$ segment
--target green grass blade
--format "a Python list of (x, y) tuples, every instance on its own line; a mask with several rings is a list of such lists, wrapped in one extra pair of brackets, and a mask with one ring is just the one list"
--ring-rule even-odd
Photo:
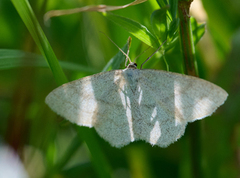
[(139, 23), (135, 21), (125, 17), (113, 14), (114, 13), (103, 13), (104, 16), (118, 25), (122, 27), (126, 30), (131, 34), (146, 44), (154, 48), (158, 48), (159, 46), (158, 40), (157, 39), (146, 27)]
[[(52, 71), (58, 85), (60, 85), (67, 82), (66, 76), (65, 76), (55, 55), (49, 43), (38, 22), (32, 10), (30, 5), (27, 0), (11, 0), (18, 12), (28, 29), (40, 50), (44, 57), (48, 63)], [(102, 152), (99, 150), (95, 151), (97, 150), (92, 147), (100, 147), (97, 142), (95, 138), (91, 138), (91, 144), (87, 143), (89, 149), (94, 151), (91, 152), (93, 156), (94, 160), (94, 164), (96, 162), (102, 163), (95, 166), (96, 171), (100, 174), (100, 177), (104, 177), (101, 175), (110, 175), (110, 174), (108, 170), (101, 170), (102, 166), (108, 167), (107, 165), (107, 161), (105, 160), (101, 157), (97, 157), (97, 154)], [(88, 131), (87, 131), (83, 134), (89, 135)]]
[(156, 10), (151, 14), (151, 25), (154, 33), (158, 38), (161, 42), (161, 43), (167, 39), (167, 18), (166, 16), (167, 8), (164, 8)]
[(38, 21), (37, 20), (35, 15), (28, 1), (26, 0), (11, 0), (13, 4), (18, 12), (21, 18), (25, 24), (39, 49), (46, 60), (51, 70), (58, 85), (60, 85), (67, 82), (67, 79), (63, 72), (55, 55), (43, 31)]
[[(122, 62), (123, 63), (125, 61), (126, 57), (120, 50), (114, 57), (110, 59), (108, 63), (107, 63), (102, 71), (103, 72), (108, 71), (110, 69), (114, 70), (115, 69), (119, 69)], [(126, 53), (127, 53), (128, 47), (128, 43), (126, 43), (123, 48), (120, 48)]]
[[(41, 55), (36, 54), (23, 51), (19, 50), (4, 49), (0, 49), (0, 70), (13, 69), (13, 68), (26, 67), (48, 67), (48, 65), (43, 56)], [(93, 74), (99, 72), (99, 71), (93, 69), (86, 66), (72, 63), (71, 62), (59, 61), (60, 65), (63, 69), (67, 69), (73, 71), (78, 71), (85, 72), (91, 74)]]
[(191, 20), (191, 24), (193, 37), (194, 45), (196, 45), (200, 39), (201, 39), (205, 32), (205, 24), (198, 24), (195, 18), (191, 17), (190, 20)]
[(98, 177), (103, 178), (111, 178), (111, 167), (108, 163), (107, 159), (105, 155), (101, 149), (100, 145), (97, 141), (96, 136), (93, 130), (86, 127), (76, 127), (76, 129), (78, 133), (79, 138), (84, 140), (86, 143), (92, 156), (92, 163), (95, 170), (98, 175)]

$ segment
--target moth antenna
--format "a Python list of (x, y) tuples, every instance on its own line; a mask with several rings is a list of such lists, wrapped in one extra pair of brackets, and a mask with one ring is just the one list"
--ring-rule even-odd
[(144, 61), (141, 65), (140, 69), (142, 69), (142, 66), (155, 54), (164, 44), (167, 40), (165, 40), (153, 54)]
[[(132, 38), (131, 37), (128, 38), (128, 50), (127, 50), (127, 56), (129, 56), (130, 46), (131, 46)], [(128, 61), (128, 58), (129, 58), (129, 63), (131, 63), (132, 62), (129, 57), (128, 58), (126, 58), (126, 60), (125, 60), (125, 67), (127, 67), (127, 61)]]
[(134, 61), (135, 63), (137, 58), (138, 58), (150, 48), (150, 46), (147, 48), (136, 57), (135, 57)]
[(129, 49), (131, 41), (131, 39), (129, 41), (129, 38), (132, 38), (130, 36), (128, 39), (128, 49), (127, 54), (119, 47), (118, 47), (116, 43), (114, 43), (112, 39), (104, 33), (105, 32), (99, 31), (102, 33), (117, 47), (126, 57), (125, 68), (126, 66), (127, 60), (128, 60), (130, 64), (132, 62), (128, 55), (129, 53)]

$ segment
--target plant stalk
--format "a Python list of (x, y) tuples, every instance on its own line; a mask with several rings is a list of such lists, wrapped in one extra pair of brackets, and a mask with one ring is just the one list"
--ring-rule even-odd
[(196, 61), (195, 54), (195, 50), (192, 33), (190, 18), (189, 11), (190, 5), (193, 0), (187, 1), (186, 1), (183, 0), (178, 2), (178, 13), (180, 21), (180, 27), (179, 25), (180, 33), (180, 41), (183, 54), (184, 62), (184, 73), (188, 75), (197, 76), (198, 76), (197, 64)]
[[(198, 70), (195, 55), (195, 50), (193, 38), (189, 12), (190, 6), (193, 0), (179, 0), (178, 3), (178, 14), (180, 21), (179, 32), (180, 30), (180, 38), (181, 48), (183, 53), (184, 65), (184, 73), (188, 75), (197, 76), (198, 78)], [(190, 159), (191, 164), (191, 168), (192, 172), (191, 173), (191, 177), (199, 178), (202, 177), (201, 170), (201, 159), (200, 128), (200, 123), (198, 122), (194, 122), (196, 123), (191, 124), (189, 138), (190, 136), (190, 147), (191, 161)]]

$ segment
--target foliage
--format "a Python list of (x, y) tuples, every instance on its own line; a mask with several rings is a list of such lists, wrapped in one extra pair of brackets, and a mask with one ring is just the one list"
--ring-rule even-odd
[[(44, 0), (40, 1), (32, 0), (2, 0), (0, 8), (0, 98), (0, 138), (2, 143), (9, 145), (19, 153), (26, 169), (31, 177), (53, 177), (57, 176), (68, 177), (184, 177), (236, 177), (240, 175), (239, 158), (240, 137), (239, 108), (240, 104), (239, 81), (240, 32), (239, 11), (240, 3), (236, 0), (231, 0), (227, 2), (223, 0), (202, 1), (208, 15), (207, 28), (204, 23), (200, 24), (193, 16), (189, 21), (188, 27), (184, 26), (185, 30), (191, 29), (192, 35), (187, 32), (187, 37), (191, 36), (192, 42), (184, 47), (181, 41), (185, 39), (179, 27), (182, 23), (179, 7), (180, 0), (150, 0), (137, 5), (111, 12), (83, 12), (71, 15), (51, 18), (48, 23), (44, 23), (43, 16), (47, 11), (55, 9), (67, 9), (92, 5), (93, 1)], [(46, 95), (60, 84), (70, 81), (105, 70), (124, 68), (124, 57), (112, 43), (103, 35), (99, 31), (106, 33), (113, 41), (125, 51), (129, 34), (133, 39), (130, 52), (131, 60), (150, 46), (150, 48), (136, 60), (139, 66), (167, 39), (167, 43), (143, 67), (186, 73), (190, 71), (199, 71), (199, 76), (219, 85), (229, 93), (229, 97), (226, 103), (211, 116), (203, 120), (188, 125), (185, 135), (177, 142), (166, 148), (153, 147), (141, 141), (134, 142), (120, 150), (112, 147), (98, 136), (94, 129), (76, 126), (59, 117), (48, 108), (44, 102)], [(103, 0), (102, 4), (113, 5), (123, 5), (129, 3), (129, 1), (114, 2), (109, 0)], [(194, 57), (189, 59), (194, 63), (189, 69), (186, 65), (186, 55)], [(184, 48), (190, 49), (184, 56)]]

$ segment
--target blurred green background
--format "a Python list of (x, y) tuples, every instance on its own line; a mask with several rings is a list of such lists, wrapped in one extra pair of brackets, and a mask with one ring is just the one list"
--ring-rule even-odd
[[(30, 177), (110, 177), (119, 178), (132, 177), (137, 178), (146, 177), (150, 178), (159, 177), (240, 177), (240, 171), (240, 33), (240, 0), (202, 0), (202, 10), (200, 1), (194, 0), (192, 6), (191, 13), (199, 23), (198, 24), (201, 39), (196, 40), (196, 56), (200, 77), (219, 85), (229, 93), (227, 101), (211, 116), (199, 121), (188, 124), (185, 135), (179, 140), (166, 148), (154, 147), (142, 141), (135, 142), (120, 149), (114, 148), (98, 136), (94, 129), (75, 126), (51, 111), (44, 101), (47, 94), (60, 84), (67, 80), (63, 77), (57, 81), (41, 53), (44, 49), (48, 55), (52, 53), (47, 44), (40, 43), (47, 40), (41, 35), (39, 44), (34, 36), (29, 33), (29, 28), (34, 29), (37, 22), (27, 28), (25, 24), (28, 16), (31, 12), (25, 11), (21, 4), (25, 0), (0, 0), (0, 143), (9, 146), (17, 151)], [(50, 0), (29, 0), (32, 9), (57, 58), (61, 63), (64, 73), (70, 81), (102, 71), (110, 59), (114, 57), (119, 51), (100, 31), (106, 33), (120, 48), (125, 45), (129, 36), (133, 38), (130, 53), (132, 60), (148, 47), (136, 35), (132, 34), (117, 22), (97, 12), (86, 12), (65, 16), (51, 18), (48, 23), (44, 23), (43, 16), (47, 11), (55, 9), (67, 9), (86, 6), (103, 4), (110, 5), (124, 5), (132, 1), (124, 0), (115, 2), (108, 0)], [(164, 58), (159, 52), (143, 67), (178, 72), (183, 73), (183, 60), (178, 35), (177, 28), (172, 35), (166, 35), (173, 40), (171, 48), (163, 47)], [(143, 25), (153, 33), (154, 29), (151, 23), (151, 17), (154, 11), (160, 8), (159, 4), (163, 3), (172, 5), (178, 1), (160, 1), (150, 0), (145, 3), (112, 12), (113, 13), (136, 21)], [(139, 65), (156, 50), (151, 48), (136, 60)], [(161, 31), (158, 42), (162, 42), (167, 30), (172, 28), (160, 27)], [(57, 71), (54, 75), (61, 76), (61, 71)], [(159, 24), (171, 24), (168, 20)], [(43, 50), (39, 49), (39, 45), (45, 46)], [(59, 69), (53, 61), (53, 68)], [(204, 34), (203, 21), (206, 25)], [(108, 69), (118, 67), (111, 65)], [(124, 68), (123, 62), (119, 68)], [(20, 19), (19, 14), (23, 14)], [(16, 6), (19, 1), (20, 5)]]

